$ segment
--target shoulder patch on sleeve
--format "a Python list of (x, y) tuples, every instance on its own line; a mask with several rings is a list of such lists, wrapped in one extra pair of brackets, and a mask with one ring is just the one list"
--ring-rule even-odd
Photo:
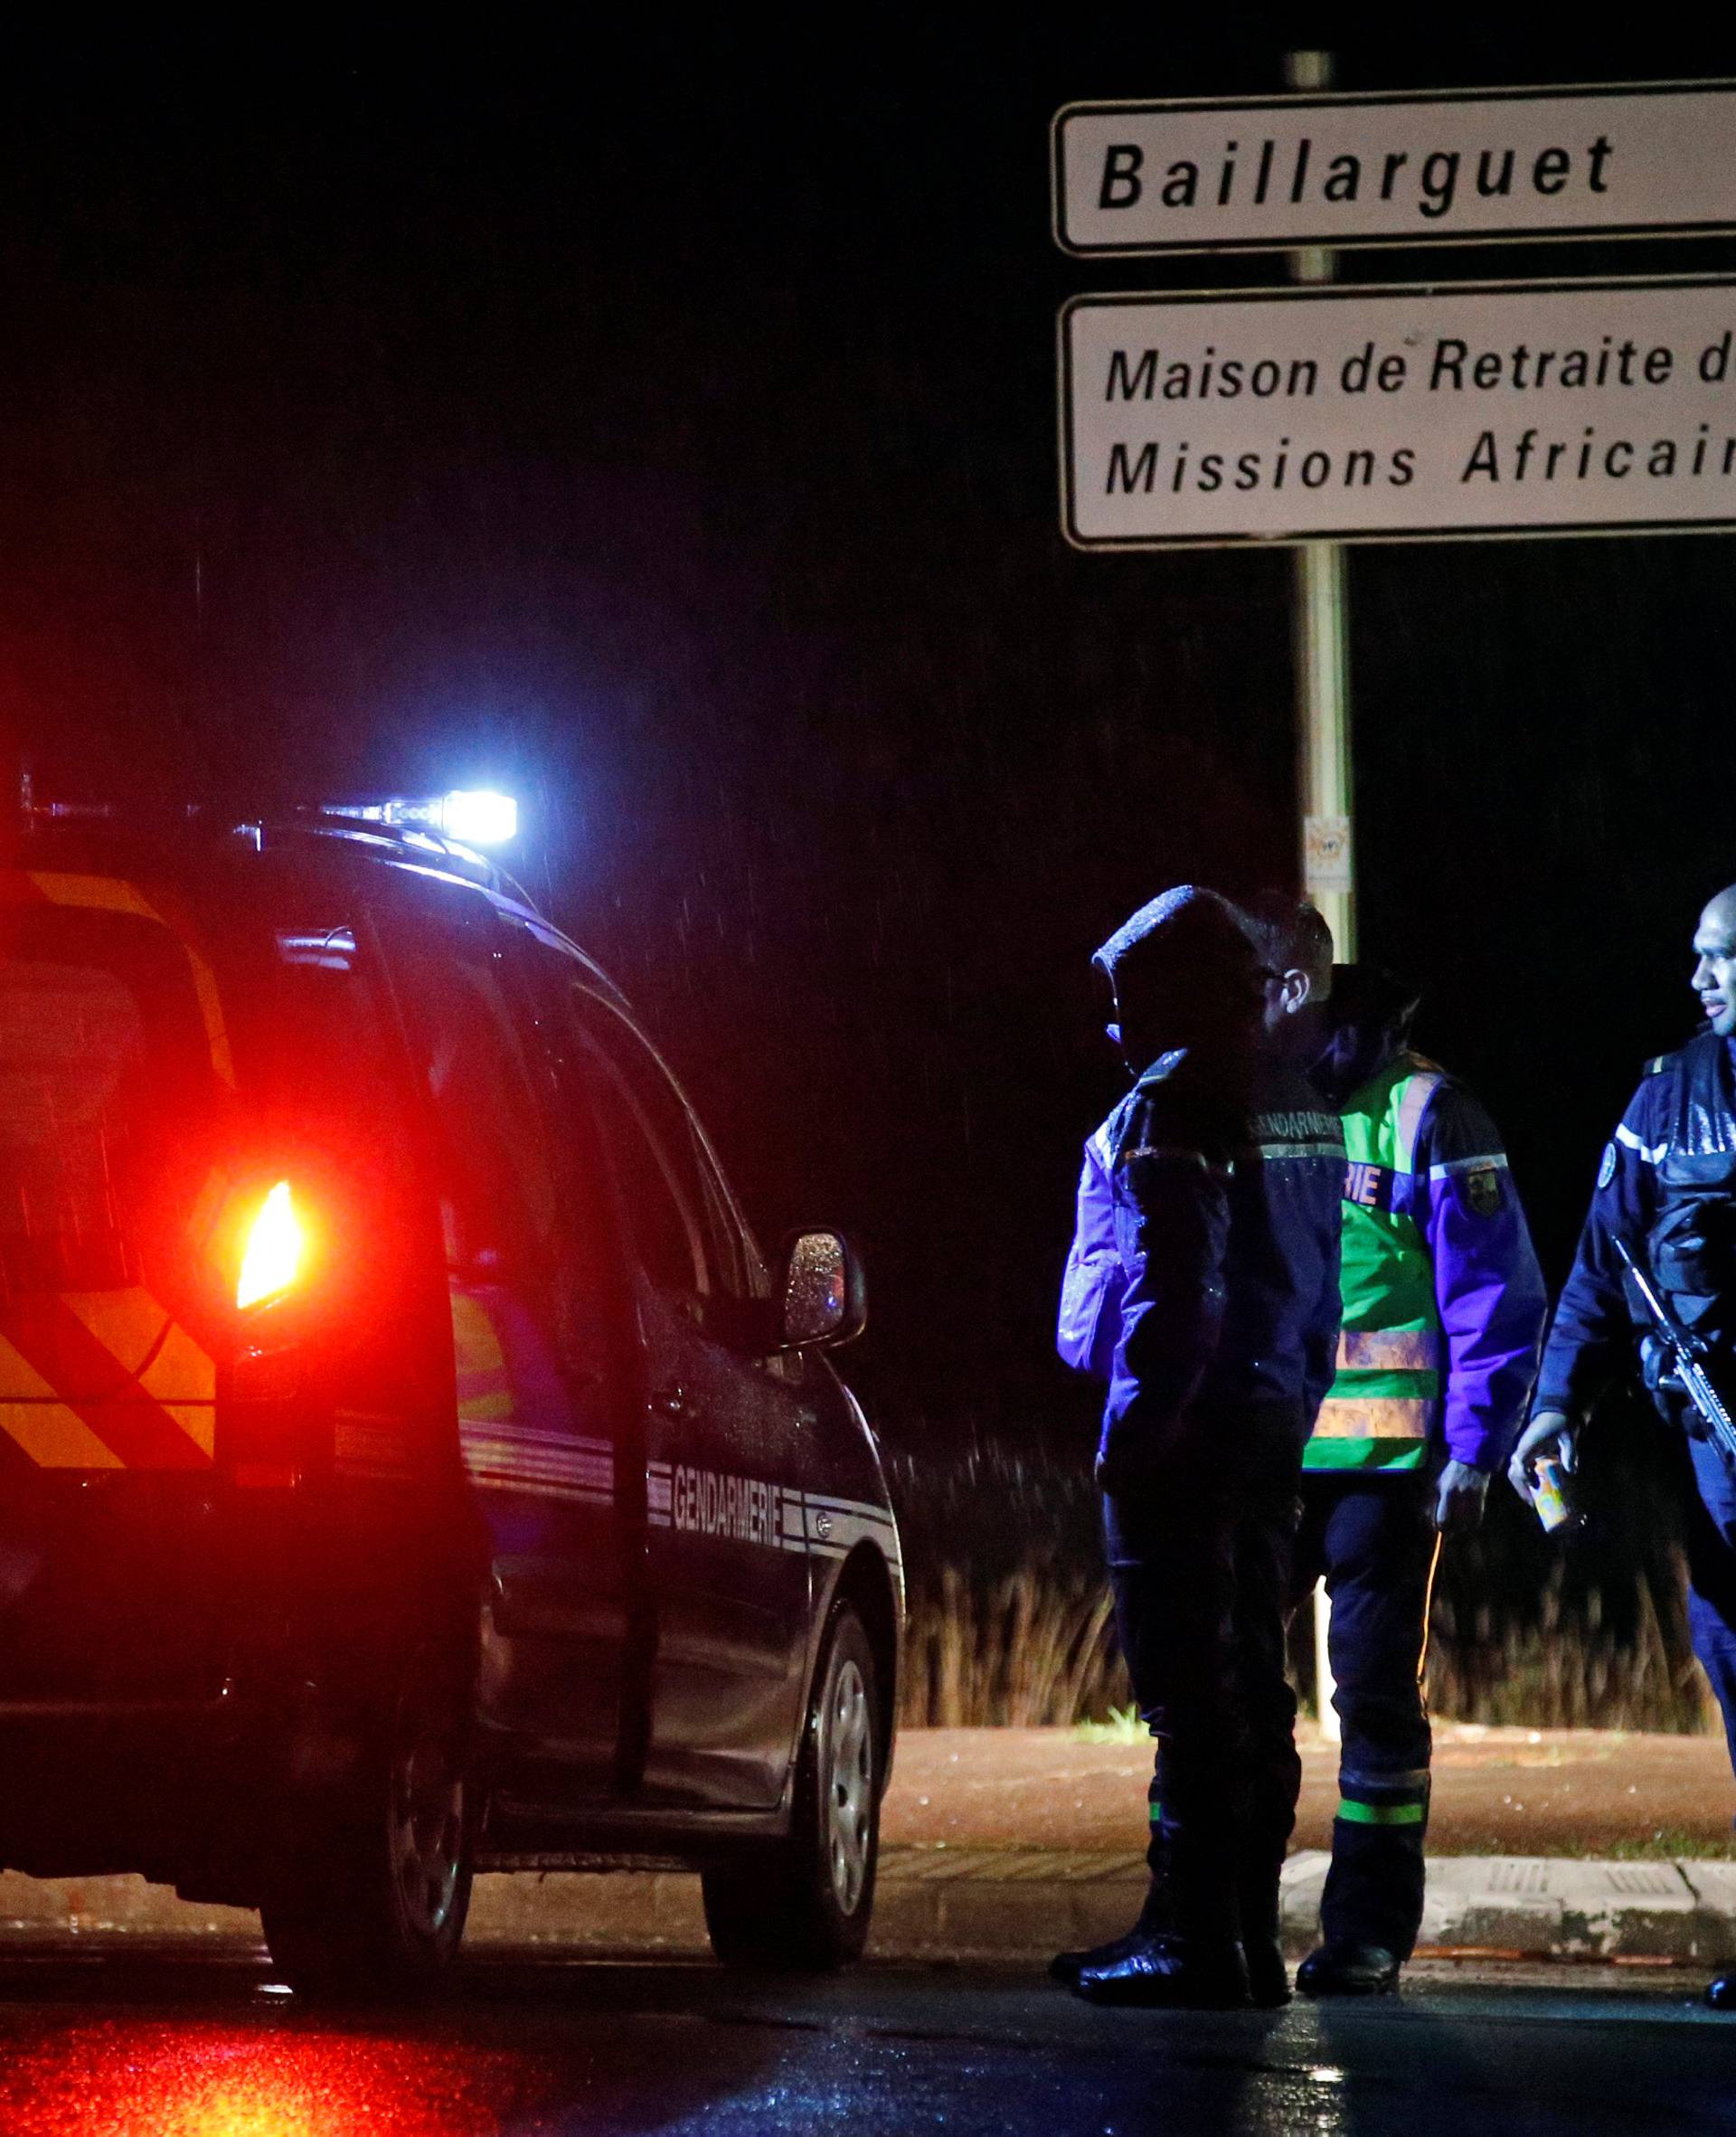
[(1495, 1215), (1502, 1206), (1503, 1168), (1491, 1163), (1474, 1166), (1465, 1175), (1465, 1190), (1468, 1205), (1474, 1215), (1486, 1218)]
[(1663, 1073), (1670, 1058), (1666, 1054), (1649, 1058), (1646, 1063), (1642, 1073), (1647, 1078)]
[(1618, 1162), (1615, 1143), (1611, 1141), (1606, 1144), (1599, 1167), (1597, 1184), (1599, 1190), (1607, 1189), (1614, 1178)]

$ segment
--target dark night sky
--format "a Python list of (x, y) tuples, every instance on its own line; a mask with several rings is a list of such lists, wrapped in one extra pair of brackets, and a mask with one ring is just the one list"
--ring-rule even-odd
[[(868, 1248), (879, 1315), (854, 1376), (898, 1434), (971, 1419), (1014, 1437), (1082, 1408), (1047, 1356), (1078, 1142), (1115, 1092), (1085, 960), (1132, 903), (1188, 875), (1243, 890), (1294, 874), (1286, 556), (1075, 556), (1056, 530), (1053, 314), (1074, 289), (1207, 279), (1200, 268), (1067, 262), (1048, 236), (1046, 121), (1071, 97), (1268, 91), (1321, 18), (1177, 35), (1148, 7), (863, 14), (823, 42), (807, 12), (751, 13), (700, 34), (623, 24), (531, 46), (479, 16), (467, 41), (410, 47), (148, 48), (18, 69), (0, 90), (0, 725), (52, 792), (334, 796), (507, 779), (529, 796), (541, 842), (530, 872), (664, 1035), (767, 1234), (816, 1213), (843, 1221)], [(1685, 942), (1700, 898), (1735, 874), (1736, 652), (1728, 537), (1402, 547), (1356, 553), (1351, 573), (1364, 947), (1429, 982), (1426, 1042), (1477, 1082), (1506, 1127), (1547, 1254), (1560, 1265), (1603, 1138), (1643, 1055), (1689, 1031)], [(1736, 43), (1600, 47), (1447, 30), (1403, 48), (1344, 36), (1344, 84), (1380, 88), (1736, 72)], [(1736, 264), (1736, 244), (1460, 254), (1443, 272), (1598, 271)], [(1426, 276), (1429, 261), (1391, 253), (1354, 263), (1359, 279)], [(1272, 263), (1241, 260), (1210, 279), (1271, 279)]]

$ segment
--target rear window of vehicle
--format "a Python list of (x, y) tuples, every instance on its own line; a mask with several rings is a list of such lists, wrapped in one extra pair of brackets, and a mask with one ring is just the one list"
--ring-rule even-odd
[(208, 1016), (185, 947), (165, 925), (141, 913), (87, 905), (0, 903), (0, 1284), (7, 1291), (113, 1289), (140, 1281), (144, 1266), (167, 1240), (184, 1231), (205, 1177), (221, 1092)]

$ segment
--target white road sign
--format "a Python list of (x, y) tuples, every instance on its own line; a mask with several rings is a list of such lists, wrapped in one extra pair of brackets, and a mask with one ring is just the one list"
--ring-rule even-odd
[(1736, 278), (1680, 277), (1588, 282), (1388, 288), (1319, 285), (1266, 290), (1074, 298), (1061, 317), (1063, 529), (1082, 548), (1703, 528), (1736, 524)]
[(1053, 125), (1054, 234), (1066, 250), (1089, 254), (1468, 242), (1736, 229), (1736, 81), (1380, 96), (1318, 94), (1255, 101), (1200, 100), (1070, 105)]

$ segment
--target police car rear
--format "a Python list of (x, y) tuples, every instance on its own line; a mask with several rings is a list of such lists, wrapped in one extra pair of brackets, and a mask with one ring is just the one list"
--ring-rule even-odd
[(701, 1868), (714, 1939), (724, 1956), (832, 1963), (861, 1948), (887, 1761), (901, 1607), (896, 1531), (862, 1416), (816, 1351), (857, 1319), (846, 1249), (810, 1234), (770, 1283), (697, 1122), (609, 983), (486, 868), (428, 838), (297, 827), (238, 840), (135, 846), (108, 833), (26, 839), (0, 877), (0, 1862), (43, 1876), (139, 1869), (193, 1896), (260, 1905), (278, 1962), (304, 1987), (402, 1982), (437, 1971), (458, 1943), (473, 1868), (661, 1857)]

